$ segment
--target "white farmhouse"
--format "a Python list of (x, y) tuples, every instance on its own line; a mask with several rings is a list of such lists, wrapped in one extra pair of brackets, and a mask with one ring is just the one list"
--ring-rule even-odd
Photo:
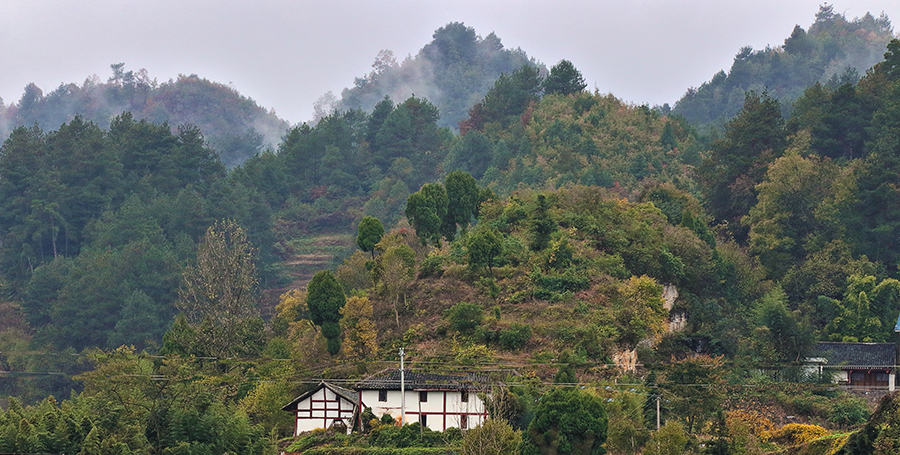
[[(401, 370), (393, 369), (384, 371), (358, 382), (353, 391), (325, 382), (320, 383), (317, 388), (298, 397), (282, 409), (296, 414), (295, 435), (318, 428), (327, 428), (333, 425), (345, 425), (349, 431), (360, 417), (360, 410), (370, 408), (375, 416), (389, 415), (399, 423), (403, 414), (403, 399), (401, 395)], [(406, 423), (418, 422), (429, 429), (440, 431), (453, 427), (465, 429), (479, 425), (487, 419), (487, 408), (481, 397), (489, 395), (491, 384), (488, 378), (470, 373), (455, 375), (445, 375), (405, 371), (403, 385), (405, 392), (405, 413)]]
[[(487, 417), (487, 409), (479, 394), (487, 395), (490, 391), (490, 382), (488, 378), (470, 373), (456, 376), (414, 372), (406, 371), (404, 379), (405, 399), (405, 415), (407, 423), (416, 422), (433, 430), (442, 431), (452, 427), (464, 429), (480, 425)], [(395, 369), (381, 372), (358, 383), (355, 388), (360, 394), (363, 408), (369, 407), (376, 416), (388, 414), (399, 421), (402, 413), (401, 382), (400, 371)]]
[(318, 387), (298, 397), (281, 409), (296, 414), (295, 435), (318, 428), (328, 428), (336, 424), (340, 426), (346, 426), (348, 433), (352, 427), (357, 411), (360, 398), (357, 392), (331, 384), (322, 381)]

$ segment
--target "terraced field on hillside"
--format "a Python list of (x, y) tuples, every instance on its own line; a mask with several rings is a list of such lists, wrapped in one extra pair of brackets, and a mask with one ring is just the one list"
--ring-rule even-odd
[(355, 233), (330, 233), (317, 236), (293, 239), (287, 243), (292, 253), (289, 258), (279, 264), (282, 269), (282, 273), (289, 278), (288, 284), (279, 288), (266, 290), (264, 294), (263, 316), (268, 319), (273, 313), (280, 295), (292, 289), (304, 288), (316, 272), (325, 269), (333, 270), (356, 249)]

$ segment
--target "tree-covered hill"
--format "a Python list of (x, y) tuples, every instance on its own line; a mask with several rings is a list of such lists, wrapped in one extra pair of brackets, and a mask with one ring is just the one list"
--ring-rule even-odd
[(369, 111), (386, 96), (396, 100), (403, 100), (413, 95), (428, 99), (441, 111), (439, 126), (455, 127), (458, 121), (464, 118), (468, 109), (484, 95), (487, 90), (502, 73), (509, 73), (527, 63), (536, 65), (522, 49), (507, 49), (493, 32), (484, 37), (477, 35), (474, 29), (458, 22), (453, 22), (435, 31), (432, 42), (425, 45), (415, 56), (411, 56), (398, 63), (392, 52), (388, 50), (381, 51), (372, 66), (374, 71), (355, 79), (354, 86), (344, 89), (335, 107), (339, 110), (358, 109)]
[(105, 129), (114, 118), (124, 112), (131, 112), (133, 117), (157, 123), (167, 122), (174, 129), (181, 124), (192, 124), (198, 127), (204, 138), (219, 155), (226, 166), (233, 167), (267, 147), (271, 148), (276, 144), (289, 126), (286, 122), (228, 86), (201, 78), (196, 75), (183, 76), (161, 83), (151, 78), (146, 70), (126, 71), (122, 63), (111, 65), (112, 76), (104, 83), (96, 75), (88, 78), (80, 86), (74, 83), (62, 84), (55, 90), (46, 94), (34, 84), (29, 84), (18, 102), (5, 106), (0, 105), (0, 137), (6, 138), (15, 127), (37, 125), (44, 130), (53, 130), (79, 116)]
[[(900, 39), (882, 49), (882, 60), (857, 81), (807, 86), (787, 115), (769, 91), (743, 93), (743, 103), (717, 140), (702, 135), (685, 118), (586, 91), (580, 72), (564, 59), (544, 74), (529, 61), (497, 77), (467, 111), (456, 132), (439, 124), (442, 113), (427, 97), (380, 98), (371, 110), (339, 110), (288, 130), (277, 146), (228, 170), (195, 126), (177, 128), (121, 113), (104, 126), (77, 115), (54, 129), (17, 126), (0, 148), (0, 366), (0, 391), (31, 403), (83, 389), (59, 408), (51, 398), (29, 408), (13, 401), (0, 415), (0, 450), (30, 452), (76, 450), (93, 453), (205, 453), (220, 449), (255, 454), (270, 446), (263, 434), (287, 435), (291, 420), (279, 407), (321, 379), (347, 379), (395, 366), (397, 348), (404, 347), (413, 369), (487, 370), (511, 389), (493, 414), (524, 430), (551, 388), (576, 385), (603, 399), (610, 419), (607, 450), (630, 454), (681, 441), (672, 454), (706, 445), (705, 453), (740, 453), (737, 448), (782, 445), (860, 424), (869, 415), (864, 404), (799, 367), (816, 340), (889, 342), (900, 307)], [(667, 429), (649, 432), (657, 403)], [(323, 247), (341, 264), (331, 268), (314, 247)], [(320, 264), (323, 270), (288, 268), (301, 263)], [(233, 438), (209, 437), (230, 425)], [(275, 303), (263, 298), (275, 289), (285, 289)], [(813, 425), (794, 427), (774, 427), (797, 419)]]
[(79, 116), (47, 134), (37, 127), (16, 127), (0, 149), (0, 189), (2, 204), (0, 263), (4, 296), (18, 301), (36, 339), (55, 349), (157, 344), (168, 326), (183, 264), (210, 224), (226, 217), (244, 224), (259, 247), (262, 264), (270, 263), (270, 216), (255, 192), (229, 180), (224, 166), (214, 151), (206, 146), (197, 127), (181, 126), (175, 135), (167, 125), (135, 120), (128, 112), (113, 119), (107, 131)]
[[(893, 135), (896, 45), (891, 45), (885, 61), (856, 85), (810, 87), (789, 123), (784, 123), (777, 102), (766, 95), (751, 95), (720, 141), (709, 144), (683, 119), (619, 101), (615, 96), (586, 93), (577, 70), (564, 60), (543, 77), (528, 64), (498, 78), (461, 124), (462, 135), (438, 126), (439, 110), (426, 99), (383, 100), (369, 113), (359, 110), (336, 112), (314, 124), (291, 128), (275, 151), (259, 154), (229, 172), (203, 143), (197, 128), (182, 127), (176, 136), (169, 128), (125, 114), (114, 119), (108, 131), (78, 116), (55, 131), (19, 127), (0, 148), (0, 188), (4, 205), (0, 225), (4, 237), (0, 258), (6, 293), (20, 304), (39, 341), (61, 348), (111, 347), (122, 340), (140, 345), (158, 342), (174, 309), (179, 276), (190, 251), (213, 220), (231, 218), (246, 226), (260, 251), (265, 282), (279, 288), (288, 278), (278, 278), (275, 262), (294, 263), (300, 255), (314, 254), (301, 239), (328, 233), (347, 236), (364, 216), (375, 216), (390, 228), (407, 219), (418, 230), (419, 211), (410, 212), (410, 198), (454, 171), (462, 171), (502, 199), (524, 189), (551, 191), (582, 185), (602, 187), (623, 200), (654, 203), (669, 224), (685, 226), (713, 246), (713, 231), (747, 249), (766, 279), (783, 287), (789, 308), (817, 308), (816, 317), (848, 311), (851, 289), (867, 289), (896, 278), (898, 260), (891, 247), (896, 221), (891, 207)], [(683, 298), (681, 303), (696, 331), (715, 345), (735, 337), (708, 317), (735, 304), (729, 297)], [(141, 305), (158, 316), (145, 333), (116, 326), (116, 318), (125, 319)], [(817, 319), (811, 323), (831, 338), (881, 339), (870, 326), (864, 334)], [(802, 184), (785, 181), (801, 171), (811, 176)], [(655, 258), (682, 262), (683, 273), (698, 273), (676, 256)], [(883, 303), (878, 316), (884, 322), (894, 303)], [(425, 238), (447, 234), (439, 222)], [(97, 331), (81, 331), (83, 318), (96, 326)], [(547, 87), (568, 87), (555, 94)], [(155, 279), (140, 269), (162, 274)], [(657, 280), (673, 280), (642, 271)], [(618, 253), (627, 263), (630, 251)], [(103, 299), (92, 295), (105, 288)], [(735, 354), (734, 346), (720, 352)]]
[(890, 20), (883, 15), (877, 18), (868, 13), (859, 18), (849, 19), (842, 14), (834, 12), (832, 4), (821, 6), (814, 23), (806, 31), (797, 24), (783, 45), (757, 50), (747, 47), (741, 48), (728, 72), (721, 71), (697, 88), (690, 88), (674, 106), (672, 112), (682, 115), (699, 129), (719, 129), (739, 111), (744, 99), (744, 93), (749, 90), (766, 91), (788, 108), (808, 86), (818, 82), (833, 87), (848, 82), (853, 83), (873, 65), (881, 60), (884, 48), (893, 36)]

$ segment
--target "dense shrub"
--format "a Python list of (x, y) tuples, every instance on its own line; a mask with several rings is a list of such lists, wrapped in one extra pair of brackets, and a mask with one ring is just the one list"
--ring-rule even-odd
[(586, 454), (601, 455), (605, 453), (603, 445), (606, 441), (608, 421), (603, 402), (599, 397), (571, 388), (557, 388), (542, 396), (540, 402), (534, 412), (534, 417), (523, 436), (523, 455), (537, 455), (551, 453), (562, 455)]
[(496, 279), (492, 277), (481, 277), (478, 281), (478, 286), (484, 290), (492, 299), (496, 299), (499, 296), (501, 289)]
[(439, 255), (430, 255), (421, 261), (418, 276), (419, 278), (436, 277), (440, 277), (444, 274), (443, 263), (443, 257)]
[(499, 333), (499, 343), (505, 348), (509, 350), (515, 350), (519, 349), (527, 343), (531, 339), (532, 331), (530, 324), (513, 323), (509, 329), (501, 329)]
[(900, 446), (900, 426), (898, 421), (900, 416), (900, 393), (895, 392), (884, 397), (876, 410), (863, 428), (851, 435), (846, 443), (838, 453), (842, 455), (895, 454)]
[(513, 428), (509, 423), (501, 419), (488, 419), (483, 424), (471, 429), (467, 430), (462, 441), (460, 453), (464, 455), (505, 455), (518, 453), (521, 442), (521, 433)]
[(737, 410), (727, 412), (726, 420), (730, 423), (732, 421), (737, 421), (741, 422), (747, 426), (749, 430), (755, 437), (765, 432), (770, 431), (774, 428), (773, 422), (768, 418), (754, 411)]
[(445, 311), (445, 316), (449, 322), (451, 329), (455, 330), (461, 333), (468, 334), (475, 330), (481, 323), (483, 319), (483, 309), (481, 305), (461, 302)]
[(828, 419), (832, 423), (843, 426), (852, 426), (863, 423), (869, 418), (869, 411), (864, 400), (856, 398), (849, 397), (835, 402), (832, 407)]
[(532, 278), (538, 290), (550, 293), (556, 292), (557, 293), (568, 291), (575, 292), (589, 288), (589, 278), (568, 268), (564, 273), (557, 275), (546, 275), (536, 271), (532, 274)]
[(764, 432), (761, 435), (762, 439), (777, 443), (789, 445), (801, 444), (818, 439), (829, 434), (828, 430), (818, 425), (800, 424), (788, 424), (776, 430)]
[(454, 455), (457, 453), (454, 449), (448, 448), (432, 448), (420, 447), (398, 448), (389, 448), (371, 447), (367, 448), (361, 447), (324, 447), (305, 450), (302, 455)]
[(440, 432), (434, 431), (427, 428), (423, 428), (417, 421), (411, 424), (400, 426), (387, 425), (373, 429), (370, 435), (370, 443), (375, 446), (382, 447), (398, 448), (417, 447), (438, 447), (446, 445), (444, 438), (446, 436)]

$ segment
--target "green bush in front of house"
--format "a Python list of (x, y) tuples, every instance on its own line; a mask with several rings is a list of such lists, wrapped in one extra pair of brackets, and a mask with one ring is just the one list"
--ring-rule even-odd
[(456, 447), (461, 439), (461, 432), (457, 429), (451, 428), (444, 432), (435, 431), (421, 426), (418, 421), (404, 426), (384, 425), (373, 428), (368, 435), (357, 433), (347, 435), (334, 429), (322, 430), (315, 430), (301, 437), (285, 449), (285, 453), (309, 455), (447, 455), (456, 453)]
[(398, 448), (389, 448), (373, 447), (369, 448), (357, 447), (326, 447), (324, 448), (315, 448), (300, 453), (300, 455), (453, 455), (457, 453), (455, 449), (449, 448), (432, 448), (420, 447)]

